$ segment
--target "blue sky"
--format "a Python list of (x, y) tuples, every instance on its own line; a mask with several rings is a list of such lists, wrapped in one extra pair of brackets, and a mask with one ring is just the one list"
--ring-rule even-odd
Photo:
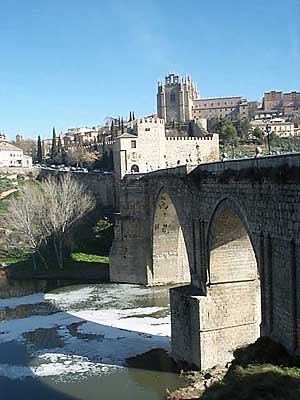
[(300, 0), (253, 0), (248, 2), (239, 0), (215, 0), (209, 1), (191, 0), (0, 0), (0, 131), (5, 131), (12, 139), (16, 133), (22, 133), (26, 137), (50, 137), (53, 124), (59, 132), (75, 126), (92, 126), (103, 122), (107, 115), (127, 115), (129, 110), (134, 110), (139, 117), (156, 111), (156, 97), (157, 81), (163, 79), (168, 72), (191, 75), (197, 83), (202, 97), (240, 95), (252, 100), (261, 98), (263, 92), (274, 89), (283, 91), (300, 90)]

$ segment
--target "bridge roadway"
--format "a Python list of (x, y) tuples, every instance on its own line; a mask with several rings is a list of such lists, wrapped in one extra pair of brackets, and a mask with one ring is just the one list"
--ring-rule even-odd
[(181, 284), (170, 290), (172, 332), (172, 353), (175, 358), (204, 369), (230, 361), (234, 349), (254, 341), (261, 335), (268, 335), (285, 346), (290, 352), (298, 354), (300, 331), (300, 272), (299, 268), (300, 218), (300, 154), (295, 154), (203, 164), (195, 168), (180, 167), (139, 175), (126, 176), (122, 182), (120, 192), (120, 209), (116, 219), (115, 238), (111, 252), (111, 281), (135, 283), (147, 285)]

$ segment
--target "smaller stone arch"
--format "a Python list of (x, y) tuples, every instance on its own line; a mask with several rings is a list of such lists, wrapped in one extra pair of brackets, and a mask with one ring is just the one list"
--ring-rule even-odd
[[(238, 347), (254, 342), (260, 335), (261, 313), (261, 293), (257, 259), (245, 213), (235, 201), (227, 198), (217, 204), (210, 219), (207, 235), (208, 269), (207, 294), (202, 301), (200, 320), (201, 324), (201, 362), (202, 368), (207, 368), (217, 364), (223, 364), (231, 359), (233, 351)], [(206, 350), (213, 349), (213, 351)]]
[(162, 189), (158, 195), (155, 204), (153, 219), (152, 234), (152, 284), (186, 283), (190, 281), (190, 272), (189, 263), (186, 245), (182, 227), (179, 220), (177, 211), (173, 202), (169, 194)]
[(256, 248), (253, 242), (245, 212), (242, 209), (235, 201), (229, 198), (225, 198), (217, 203), (211, 215), (208, 227), (207, 236), (208, 262), (208, 285), (217, 282), (226, 282), (259, 278), (259, 273)]

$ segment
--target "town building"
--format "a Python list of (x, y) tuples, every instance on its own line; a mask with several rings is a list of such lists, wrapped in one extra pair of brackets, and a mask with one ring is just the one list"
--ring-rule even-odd
[(11, 144), (6, 141), (1, 141), (0, 144), (0, 167), (18, 167), (25, 168), (32, 167), (32, 159), (30, 156), (24, 155), (23, 150)]
[(196, 120), (203, 118), (207, 119), (216, 118), (226, 118), (235, 121), (244, 118), (249, 118), (248, 104), (247, 100), (239, 96), (235, 97), (226, 97), (212, 98), (198, 99), (194, 102), (192, 112), (192, 118)]
[(41, 141), (42, 147), (42, 151), (43, 155), (45, 158), (50, 157), (52, 145), (52, 139), (44, 139)]
[(8, 140), (8, 139), (5, 133), (4, 132), (0, 132), (0, 143), (7, 142)]
[(132, 122), (131, 127), (127, 132), (117, 137), (113, 146), (114, 169), (117, 177), (121, 178), (127, 173), (145, 173), (160, 169), (175, 167), (180, 165), (191, 164), (196, 165), (202, 162), (215, 161), (219, 159), (219, 137), (215, 134), (208, 134), (198, 137), (166, 137), (165, 120), (157, 117), (149, 117), (136, 120)]
[[(102, 143), (111, 136), (110, 126), (106, 125), (104, 127), (100, 126), (90, 127), (81, 127), (69, 128), (66, 132), (62, 132), (56, 136), (57, 144), (60, 137), (60, 139), (62, 146), (65, 150), (72, 149), (77, 147), (81, 147), (90, 148), (96, 144)], [(42, 150), (45, 158), (50, 157), (53, 139), (42, 139)]]
[(296, 135), (294, 124), (294, 123), (290, 121), (286, 121), (286, 119), (282, 118), (260, 119), (257, 118), (253, 120), (250, 123), (253, 129), (258, 128), (262, 130), (263, 132), (265, 129), (267, 124), (270, 125), (271, 129), (271, 133), (273, 133), (281, 137), (292, 137)]
[(110, 130), (108, 126), (103, 127), (99, 126), (90, 128), (90, 127), (69, 128), (67, 132), (61, 134), (62, 143), (65, 148), (79, 146), (77, 145), (84, 146), (88, 146), (92, 144), (98, 143), (102, 141), (104, 137), (108, 136), (110, 134)]
[(285, 116), (300, 116), (300, 92), (295, 91), (284, 93), (281, 91), (272, 91), (270, 92), (265, 92), (263, 98), (262, 104), (263, 110), (269, 111), (276, 110)]
[(158, 117), (164, 119), (167, 125), (176, 122), (186, 123), (192, 120), (199, 120), (215, 118), (227, 118), (234, 121), (244, 118), (250, 118), (258, 102), (249, 102), (240, 96), (208, 98), (200, 98), (197, 86), (190, 77), (183, 78), (173, 73), (165, 76), (165, 83), (158, 83), (157, 104), (157, 111)]

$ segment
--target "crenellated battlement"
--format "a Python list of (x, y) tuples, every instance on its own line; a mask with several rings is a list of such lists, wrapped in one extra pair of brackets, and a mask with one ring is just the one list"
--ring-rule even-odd
[(166, 137), (166, 140), (169, 141), (198, 141), (213, 140), (213, 135), (205, 135), (207, 136), (193, 137)]
[(149, 117), (151, 118), (144, 117), (146, 118), (141, 118), (138, 120), (138, 124), (150, 124), (148, 123), (159, 124), (164, 125), (165, 122), (164, 119)]

